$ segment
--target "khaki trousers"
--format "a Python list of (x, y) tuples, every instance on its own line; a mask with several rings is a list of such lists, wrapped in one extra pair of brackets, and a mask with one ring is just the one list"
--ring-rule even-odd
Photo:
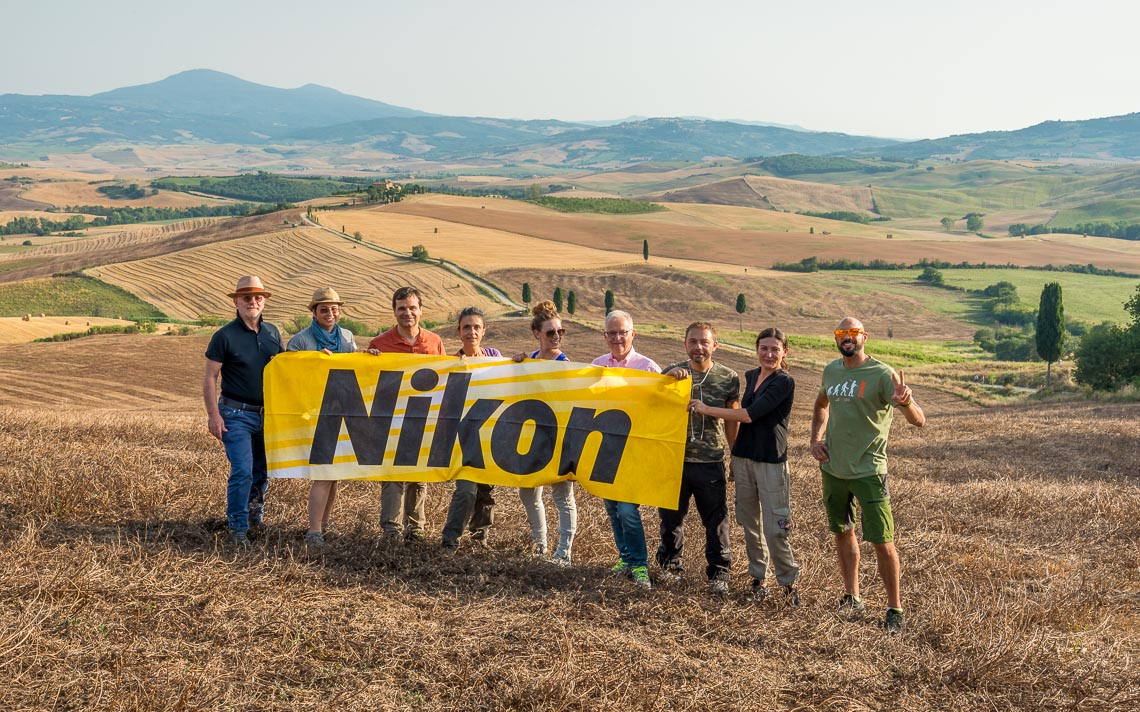
[(736, 497), (735, 502), (736, 520), (743, 527), (746, 551), (749, 562), (749, 574), (763, 584), (767, 573), (769, 555), (776, 580), (783, 586), (793, 585), (799, 576), (799, 566), (795, 561), (788, 537), (792, 528), (789, 469), (787, 463), (764, 463), (733, 456), (732, 460)]

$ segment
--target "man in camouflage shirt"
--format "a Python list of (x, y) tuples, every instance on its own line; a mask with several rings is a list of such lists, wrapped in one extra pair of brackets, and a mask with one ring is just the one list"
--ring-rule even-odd
[[(661, 542), (655, 558), (669, 579), (677, 580), (681, 577), (684, 540), (683, 522), (688, 510), (690, 497), (694, 500), (705, 529), (705, 551), (710, 592), (719, 596), (729, 591), (730, 547), (726, 484), (725, 450), (735, 441), (739, 423), (690, 413), (686, 449), (679, 500), (676, 509), (659, 509)], [(714, 407), (740, 408), (740, 380), (737, 372), (711, 360), (718, 346), (714, 327), (706, 322), (695, 322), (686, 329), (685, 344), (688, 360), (670, 365), (662, 371), (680, 379), (692, 377), (692, 397)]]

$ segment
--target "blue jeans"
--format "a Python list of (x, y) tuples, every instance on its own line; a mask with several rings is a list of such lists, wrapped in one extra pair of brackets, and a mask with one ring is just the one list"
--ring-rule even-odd
[(264, 500), (268, 485), (268, 480), (263, 428), (263, 415), (256, 413), (238, 410), (219, 403), (219, 410), (226, 428), (222, 440), (231, 468), (227, 486), (227, 523), (230, 530), (243, 532), (262, 521)]
[(631, 568), (647, 566), (647, 551), (646, 540), (638, 504), (603, 499), (605, 509), (608, 515), (621, 561)]

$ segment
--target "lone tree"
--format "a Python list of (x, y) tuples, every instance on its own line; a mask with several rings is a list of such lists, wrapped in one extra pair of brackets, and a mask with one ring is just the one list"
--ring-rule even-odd
[(525, 281), (522, 286), (522, 290), (521, 297), (523, 302), (529, 306), (529, 305), (532, 300), (532, 294), (530, 285)]
[(1061, 285), (1055, 281), (1045, 285), (1041, 294), (1036, 325), (1036, 345), (1039, 356), (1048, 362), (1047, 369), (1046, 388), (1050, 385), (1051, 364), (1060, 358), (1066, 333)]
[(577, 298), (574, 291), (570, 290), (567, 295), (566, 306), (566, 311), (571, 315), (575, 314), (577, 306)]
[(647, 239), (643, 239), (643, 259), (648, 262), (649, 256), (649, 247)]
[(952, 229), (955, 222), (956, 222), (954, 218), (949, 217), (945, 217), (940, 220), (941, 225), (944, 229), (948, 230)]
[(739, 293), (736, 300), (735, 309), (739, 316), (740, 322), (740, 331), (743, 331), (743, 315), (747, 308), (745, 295), (743, 293)]
[(563, 292), (561, 287), (556, 287), (553, 293), (553, 301), (558, 312), (562, 312), (564, 307), (563, 302)]
[(615, 306), (615, 298), (612, 290), (606, 290), (604, 297), (604, 306), (606, 315), (613, 311)]
[(981, 214), (971, 213), (966, 217), (966, 229), (972, 232), (977, 232), (983, 229), (984, 225)]

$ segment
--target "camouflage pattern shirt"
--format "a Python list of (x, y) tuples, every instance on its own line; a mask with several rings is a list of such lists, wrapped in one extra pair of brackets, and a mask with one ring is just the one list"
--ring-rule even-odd
[[(719, 462), (724, 459), (727, 442), (723, 420), (690, 412), (686, 447), (685, 462)], [(702, 400), (705, 404), (716, 407), (730, 407), (732, 403), (740, 401), (740, 377), (735, 371), (714, 361), (709, 371), (703, 373), (691, 372), (692, 384), (692, 398)], [(665, 366), (663, 373), (675, 368), (691, 369), (688, 360)]]

